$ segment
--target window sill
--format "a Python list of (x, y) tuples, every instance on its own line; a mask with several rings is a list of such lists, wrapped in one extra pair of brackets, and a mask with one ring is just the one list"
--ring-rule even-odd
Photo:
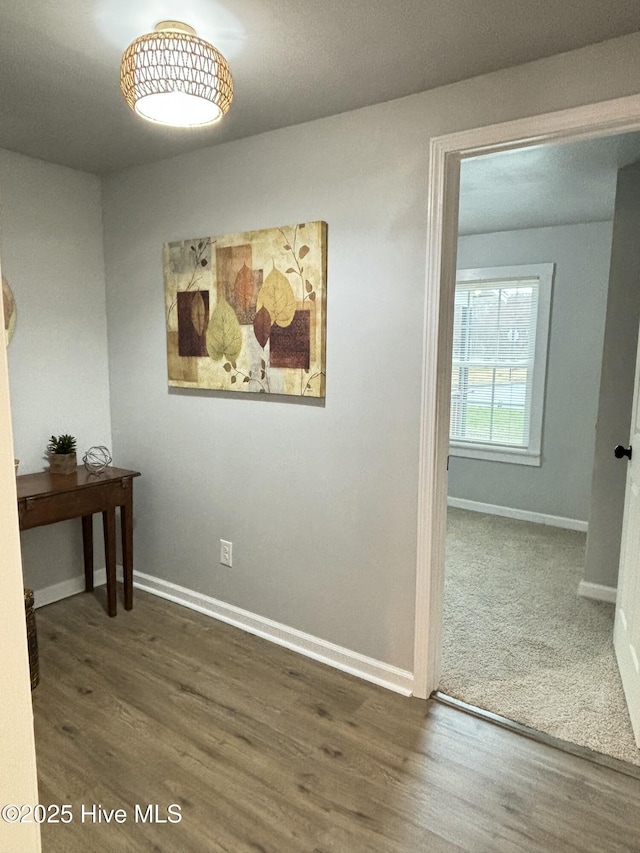
[(541, 454), (525, 450), (503, 447), (490, 447), (485, 445), (463, 444), (451, 442), (448, 453), (453, 456), (476, 459), (486, 461), (517, 464), (537, 467), (541, 466)]

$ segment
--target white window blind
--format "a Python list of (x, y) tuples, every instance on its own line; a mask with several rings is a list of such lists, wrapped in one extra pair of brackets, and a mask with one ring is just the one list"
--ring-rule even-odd
[[(457, 282), (455, 295), (450, 426), (451, 444), (539, 455), (543, 397), (540, 392), (544, 382), (548, 327), (550, 276), (530, 275), (507, 277), (505, 269), (466, 271), (467, 276)], [(547, 269), (553, 265), (536, 265)]]

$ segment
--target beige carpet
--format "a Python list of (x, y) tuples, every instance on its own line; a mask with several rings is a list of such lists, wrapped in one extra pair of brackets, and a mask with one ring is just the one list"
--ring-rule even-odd
[(442, 676), (439, 690), (456, 698), (576, 744), (640, 765), (640, 751), (636, 747), (626, 709), (612, 644), (614, 605), (576, 596), (584, 558), (585, 534), (451, 508), (448, 515)]

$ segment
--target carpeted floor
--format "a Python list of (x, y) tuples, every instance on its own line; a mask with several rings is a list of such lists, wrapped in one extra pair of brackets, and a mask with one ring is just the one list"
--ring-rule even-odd
[(456, 509), (448, 509), (442, 678), (439, 688), (444, 693), (552, 735), (640, 766), (640, 751), (636, 747), (626, 709), (612, 644), (614, 605), (578, 597), (577, 589), (582, 573), (586, 536), (582, 533)]

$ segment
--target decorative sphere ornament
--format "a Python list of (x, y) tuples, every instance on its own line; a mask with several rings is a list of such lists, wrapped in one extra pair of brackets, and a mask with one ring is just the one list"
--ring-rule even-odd
[(95, 474), (102, 474), (112, 461), (112, 457), (109, 450), (106, 446), (94, 446), (87, 450), (83, 457), (83, 462), (88, 472)]

